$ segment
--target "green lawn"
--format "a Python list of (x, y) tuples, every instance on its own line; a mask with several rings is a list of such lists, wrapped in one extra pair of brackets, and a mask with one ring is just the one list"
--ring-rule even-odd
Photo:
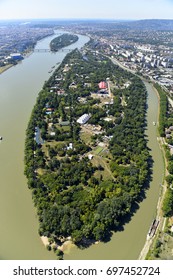
[(80, 137), (82, 141), (84, 141), (86, 145), (89, 145), (91, 142), (91, 136), (93, 135), (85, 132), (81, 132), (83, 133), (80, 133)]
[(101, 153), (104, 148), (103, 147), (97, 146), (97, 147), (94, 152), (98, 155), (100, 153)]
[(103, 180), (113, 179), (114, 181), (114, 178), (112, 172), (111, 172), (109, 164), (106, 159), (105, 159), (101, 157), (96, 155), (96, 157), (95, 155), (91, 161), (94, 166), (98, 167), (100, 165), (105, 169), (101, 171), (99, 170), (98, 169), (95, 173), (95, 177), (99, 179), (101, 174), (103, 176)]

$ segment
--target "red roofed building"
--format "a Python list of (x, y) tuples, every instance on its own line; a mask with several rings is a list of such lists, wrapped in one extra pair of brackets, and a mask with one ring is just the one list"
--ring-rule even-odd
[(107, 83), (103, 81), (102, 81), (98, 84), (99, 88), (100, 89), (107, 89)]

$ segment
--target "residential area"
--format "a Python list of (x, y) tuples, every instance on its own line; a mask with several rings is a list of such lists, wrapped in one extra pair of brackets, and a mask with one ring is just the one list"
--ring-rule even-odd
[[(146, 20), (135, 23), (114, 23), (109, 22), (106, 24), (94, 23), (92, 27), (82, 24), (76, 28), (78, 31), (88, 35), (92, 39), (91, 44), (93, 49), (100, 51), (116, 59), (125, 67), (137, 73), (150, 80), (158, 83), (172, 94), (173, 92), (173, 75), (172, 71), (173, 67), (173, 32), (171, 24), (166, 26), (164, 31), (162, 26), (159, 27), (151, 21), (144, 21)], [(68, 26), (68, 30), (73, 30), (73, 25)]]

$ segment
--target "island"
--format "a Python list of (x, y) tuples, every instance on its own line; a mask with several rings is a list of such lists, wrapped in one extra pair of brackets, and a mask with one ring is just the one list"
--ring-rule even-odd
[(39, 94), (31, 115), (26, 134), (25, 153), (25, 174), (28, 180), (28, 185), (31, 190), (34, 203), (37, 210), (40, 227), (39, 228), (39, 235), (48, 237), (49, 242), (48, 249), (54, 249), (59, 257), (61, 256), (59, 249), (63, 242), (70, 240), (82, 249), (96, 242), (108, 240), (111, 236), (111, 231), (117, 231), (133, 213), (139, 203), (145, 197), (145, 190), (149, 187), (150, 169), (150, 157), (145, 136), (146, 122), (146, 105), (147, 93), (143, 82), (136, 76), (120, 68), (103, 55), (85, 48), (80, 51), (76, 49), (69, 54), (65, 58), (45, 84)]
[(77, 35), (69, 34), (62, 34), (62, 35), (55, 38), (50, 42), (50, 48), (52, 52), (56, 52), (60, 49), (70, 45), (78, 41), (78, 37)]

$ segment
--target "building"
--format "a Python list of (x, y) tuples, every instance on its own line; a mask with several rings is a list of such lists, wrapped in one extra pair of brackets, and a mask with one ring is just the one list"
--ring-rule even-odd
[(10, 58), (14, 60), (22, 60), (23, 58), (23, 56), (19, 53), (12, 53), (11, 55), (10, 53)]
[(77, 123), (82, 124), (84, 124), (90, 119), (91, 115), (87, 114), (85, 114), (81, 116), (77, 121)]
[(69, 143), (69, 146), (67, 146), (67, 150), (72, 150), (73, 148), (73, 143)]
[(99, 88), (100, 89), (107, 89), (107, 83), (103, 81), (102, 81), (98, 84)]
[(92, 154), (89, 154), (88, 157), (89, 160), (92, 160), (93, 156)]

